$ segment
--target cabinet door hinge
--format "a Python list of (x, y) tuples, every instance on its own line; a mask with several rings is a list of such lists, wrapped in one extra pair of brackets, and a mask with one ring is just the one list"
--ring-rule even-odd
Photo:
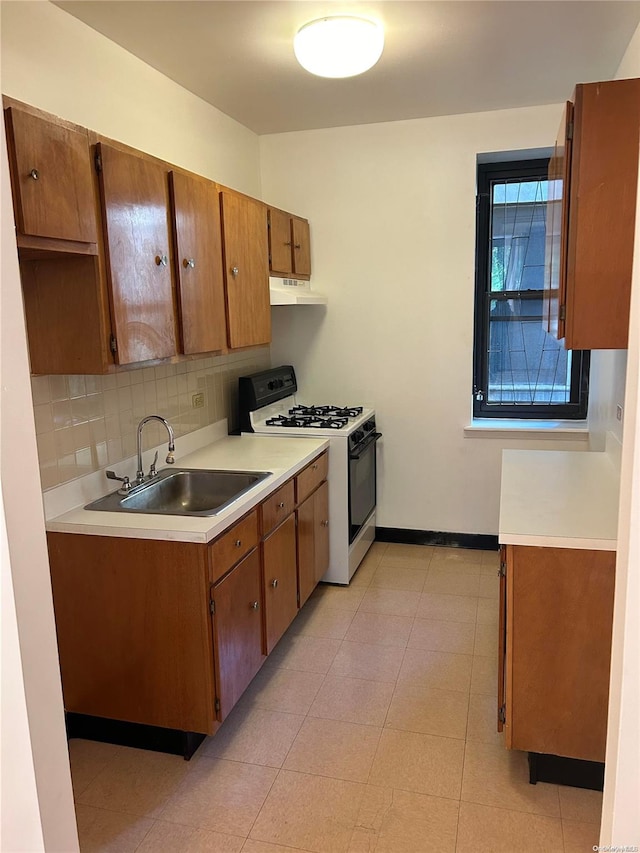
[(499, 577), (505, 577), (506, 575), (506, 562), (502, 561), (501, 560), (500, 565), (498, 572)]
[(503, 724), (507, 723), (506, 722), (506, 707), (507, 706), (503, 705), (499, 708), (498, 715), (499, 721)]
[(215, 615), (215, 601), (212, 599), (210, 599), (210, 613), (213, 615)]
[(214, 704), (216, 713), (220, 711), (220, 702), (219, 698), (216, 697), (215, 699), (215, 703)]
[(99, 175), (102, 171), (102, 160), (100, 152), (96, 150), (94, 160), (95, 170)]
[(574, 130), (574, 124), (573, 120), (568, 123), (566, 131), (566, 139), (569, 140), (573, 140)]
[(117, 351), (117, 342), (115, 336), (112, 334), (110, 337), (110, 348), (111, 352), (115, 354)]
[(559, 319), (564, 321), (565, 319), (566, 321), (566, 304), (562, 304), (559, 308)]

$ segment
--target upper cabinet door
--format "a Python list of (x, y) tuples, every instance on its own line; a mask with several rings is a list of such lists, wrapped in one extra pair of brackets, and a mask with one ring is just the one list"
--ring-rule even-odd
[(276, 209), (269, 209), (269, 242), (270, 268), (273, 273), (285, 274), (289, 275), (292, 271), (292, 243), (291, 220), (289, 215)]
[(565, 344), (567, 349), (627, 349), (633, 260), (640, 129), (640, 78), (577, 85), (575, 94), (573, 138), (567, 236), (567, 267)]
[(226, 331), (220, 213), (218, 190), (212, 182), (173, 171), (170, 174), (176, 242), (176, 277), (178, 284), (178, 299), (182, 340), (182, 353), (191, 354), (219, 351), (226, 348)]
[(5, 111), (11, 157), (14, 204), (18, 231), (23, 235), (96, 244), (97, 240), (97, 220), (93, 187), (92, 166), (87, 133), (34, 116), (27, 112), (10, 107)]
[(310, 276), (311, 272), (310, 249), (310, 239), (309, 224), (307, 220), (292, 217), (291, 222), (291, 228), (293, 240), (293, 272), (298, 275), (306, 277)]
[(563, 338), (565, 333), (566, 291), (566, 262), (570, 172), (571, 168), (573, 112), (573, 103), (567, 102), (563, 118), (556, 141), (553, 155), (549, 162), (548, 177), (548, 191), (545, 258), (545, 303), (544, 314), (547, 324), (547, 331), (559, 339)]
[(100, 178), (106, 242), (106, 259), (109, 276), (113, 329), (116, 340), (116, 358), (120, 365), (170, 357), (177, 353), (170, 239), (168, 183), (166, 170), (154, 162), (99, 143), (97, 147), (102, 163)]
[(266, 208), (259, 202), (229, 191), (222, 191), (219, 196), (221, 201), (229, 347), (241, 348), (271, 343), (271, 323), (268, 272), (268, 248)]

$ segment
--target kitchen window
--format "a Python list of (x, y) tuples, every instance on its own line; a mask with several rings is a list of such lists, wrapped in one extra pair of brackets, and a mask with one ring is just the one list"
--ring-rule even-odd
[(479, 164), (478, 171), (473, 413), (475, 418), (585, 419), (587, 410), (589, 351), (566, 351), (563, 343), (546, 332), (543, 321), (544, 302), (546, 226), (549, 186), (547, 176), (548, 158), (522, 161)]

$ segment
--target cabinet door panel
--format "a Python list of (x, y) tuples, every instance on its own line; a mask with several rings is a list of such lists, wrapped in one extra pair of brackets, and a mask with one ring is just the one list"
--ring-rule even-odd
[(328, 483), (325, 481), (314, 494), (314, 551), (315, 573), (315, 584), (319, 582), (326, 572), (329, 566), (329, 496)]
[(263, 542), (263, 561), (265, 604), (265, 623), (266, 653), (270, 653), (280, 638), (292, 622), (297, 612), (296, 534), (295, 517), (293, 514)]
[(220, 213), (217, 187), (211, 182), (196, 179), (178, 172), (170, 172), (177, 256), (176, 261), (182, 341), (182, 350), (186, 355), (221, 350), (226, 347), (226, 331)]
[(545, 274), (546, 275), (544, 316), (546, 319), (547, 331), (560, 340), (565, 334), (567, 242), (569, 199), (569, 185), (571, 165), (572, 143), (569, 132), (569, 128), (573, 121), (573, 103), (567, 102), (562, 122), (557, 137), (553, 156), (550, 161), (548, 173), (549, 177), (547, 210)]
[(309, 223), (305, 220), (293, 217), (292, 220), (292, 227), (293, 247), (294, 251), (293, 258), (293, 270), (295, 274), (303, 276), (310, 276), (311, 271), (310, 252), (310, 242)]
[(153, 162), (99, 143), (102, 161), (101, 186), (107, 249), (107, 265), (110, 277), (112, 317), (117, 344), (117, 362), (124, 364), (169, 357), (177, 353), (170, 241), (168, 183), (165, 169)]
[(507, 664), (511, 671), (507, 680), (507, 735), (507, 745), (517, 749), (603, 762), (606, 741), (615, 562), (615, 552), (513, 546), (508, 549), (508, 645)]
[(287, 213), (274, 209), (269, 209), (269, 233), (270, 267), (272, 272), (290, 274), (292, 270), (292, 244), (291, 219)]
[(500, 576), (499, 609), (498, 660), (498, 708), (497, 731), (502, 733), (504, 725), (504, 719), (501, 713), (501, 709), (506, 709), (505, 678), (506, 634), (506, 605), (507, 583), (506, 573), (507, 555), (507, 546), (502, 545), (500, 549)]
[(13, 151), (14, 193), (18, 229), (22, 234), (92, 243), (97, 242), (97, 219), (94, 199), (92, 166), (87, 134), (48, 121), (13, 108), (6, 110)]
[(640, 125), (640, 79), (628, 79), (576, 86), (567, 250), (567, 296), (565, 345), (567, 349), (598, 349), (627, 348), (634, 240)]
[(314, 496), (310, 495), (297, 509), (297, 540), (298, 570), (299, 606), (302, 607), (313, 591), (316, 585), (314, 538), (315, 515), (314, 510)]
[(266, 208), (258, 202), (224, 190), (220, 195), (222, 211), (223, 239), (229, 347), (240, 348), (269, 343), (271, 339), (271, 323), (268, 272), (268, 246)]
[(252, 552), (213, 588), (213, 600), (215, 604), (215, 612), (213, 616), (214, 648), (217, 669), (216, 682), (220, 705), (218, 719), (224, 720), (262, 664), (262, 623), (260, 605), (260, 562), (258, 548)]

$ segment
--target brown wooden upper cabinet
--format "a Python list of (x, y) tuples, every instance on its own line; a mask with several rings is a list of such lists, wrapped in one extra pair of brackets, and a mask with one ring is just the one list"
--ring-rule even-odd
[(268, 212), (269, 220), (269, 248), (270, 270), (273, 275), (280, 276), (287, 276), (294, 275), (307, 280), (311, 274), (310, 253), (310, 234), (308, 221), (285, 212), (271, 207)]
[(5, 114), (18, 248), (84, 254), (96, 254), (98, 229), (93, 188), (93, 172), (87, 131), (60, 120), (48, 120), (16, 107), (6, 107)]
[(100, 182), (113, 331), (117, 361), (120, 365), (170, 357), (178, 352), (177, 344), (172, 273), (172, 253), (168, 182), (166, 170), (155, 162), (142, 156), (137, 156), (98, 142), (97, 152), (101, 162)]
[(547, 242), (546, 263), (545, 312), (548, 330), (559, 338), (564, 337), (566, 349), (618, 349), (627, 348), (640, 132), (640, 78), (578, 85), (564, 115), (549, 168), (549, 209), (547, 227), (552, 230)]
[(271, 323), (269, 289), (267, 221), (266, 209), (262, 203), (229, 190), (222, 190), (220, 194), (226, 293), (228, 340), (230, 348), (242, 348), (271, 343)]
[(178, 298), (181, 338), (181, 352), (191, 354), (222, 350), (226, 348), (226, 328), (221, 236), (220, 210), (217, 186), (213, 182), (172, 170), (170, 175), (176, 254), (176, 280), (178, 284)]

